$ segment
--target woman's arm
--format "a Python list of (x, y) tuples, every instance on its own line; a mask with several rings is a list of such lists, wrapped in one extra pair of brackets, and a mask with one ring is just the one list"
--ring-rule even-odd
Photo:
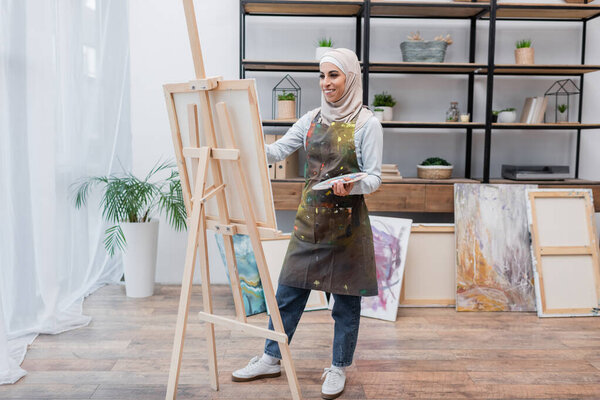
[(383, 141), (383, 130), (381, 124), (375, 117), (371, 117), (361, 129), (363, 130), (360, 146), (360, 158), (362, 162), (361, 171), (368, 173), (367, 177), (355, 183), (350, 193), (351, 195), (366, 194), (372, 193), (378, 189), (381, 183), (381, 172)]
[(311, 111), (300, 118), (286, 133), (283, 137), (274, 143), (269, 145), (265, 145), (265, 148), (267, 156), (267, 161), (271, 163), (283, 160), (303, 145), (307, 133), (311, 122)]

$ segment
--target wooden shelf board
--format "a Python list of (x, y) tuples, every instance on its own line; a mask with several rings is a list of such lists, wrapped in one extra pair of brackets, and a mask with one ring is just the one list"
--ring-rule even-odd
[(571, 129), (600, 129), (600, 124), (567, 123), (548, 123), (536, 124), (514, 123), (493, 123), (492, 126), (493, 129), (557, 129), (555, 130), (562, 129), (566, 130)]
[(404, 73), (410, 72), (451, 73), (468, 73), (483, 71), (487, 66), (486, 64), (464, 63), (437, 63), (433, 62), (429, 63), (415, 62), (372, 62), (369, 66), (370, 72), (381, 72)]
[[(536, 19), (553, 19), (576, 20), (581, 20), (593, 17), (600, 14), (600, 5), (596, 4), (568, 4), (570, 3), (556, 4), (524, 3), (499, 3), (497, 10), (497, 19), (507, 18)], [(488, 13), (483, 17), (490, 17)]]
[(281, 61), (269, 60), (265, 61), (257, 60), (242, 60), (243, 65), (246, 70), (261, 71), (294, 71), (315, 72), (319, 72), (319, 63), (316, 61)]
[(424, 18), (438, 17), (443, 18), (469, 18), (475, 16), (483, 11), (488, 9), (490, 3), (437, 3), (418, 1), (398, 1), (376, 0), (371, 0), (371, 10), (370, 12), (372, 17), (388, 17), (388, 16)]
[(470, 128), (477, 129), (482, 129), (485, 127), (483, 123), (473, 122), (461, 123), (463, 122), (434, 122), (412, 121), (383, 121), (381, 125), (385, 128), (430, 128), (453, 129), (451, 128), (460, 129)]
[(313, 15), (342, 16), (356, 16), (360, 14), (364, 3), (362, 0), (329, 0), (325, 1), (307, 0), (281, 0), (277, 1), (244, 1), (244, 9), (246, 14), (283, 15), (304, 15), (308, 16)]
[[(575, 75), (593, 72), (600, 70), (600, 65), (569, 65), (565, 64), (561, 65), (557, 64), (541, 64), (527, 65), (505, 64), (495, 64), (495, 75), (502, 74), (529, 75), (528, 74), (536, 75), (534, 74), (557, 75)], [(487, 68), (484, 68), (481, 73), (487, 73)]]

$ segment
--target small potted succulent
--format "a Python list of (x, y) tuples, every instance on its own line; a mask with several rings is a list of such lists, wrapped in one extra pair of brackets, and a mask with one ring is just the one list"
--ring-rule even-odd
[(437, 157), (431, 157), (426, 159), (417, 166), (417, 173), (419, 178), (424, 179), (448, 179), (452, 176), (453, 166), (444, 159)]
[(375, 117), (381, 122), (383, 121), (384, 109), (380, 107), (376, 107), (378, 108), (374, 108), (373, 112)]
[(380, 109), (383, 110), (382, 121), (393, 121), (393, 108), (396, 103), (395, 99), (389, 94), (384, 91), (383, 93), (377, 94), (374, 97), (373, 107), (376, 109)]
[(296, 98), (294, 93), (286, 93), (284, 90), (283, 94), (278, 94), (277, 109), (277, 119), (281, 120), (296, 119)]
[(510, 108), (506, 108), (499, 111), (498, 110), (497, 118), (497, 122), (502, 123), (511, 123), (515, 122), (517, 117), (516, 110), (515, 108), (511, 107)]
[(523, 65), (529, 65), (534, 64), (534, 49), (532, 46), (531, 48), (532, 42), (530, 39), (523, 39), (525, 40), (520, 40), (516, 42), (515, 56), (515, 60), (516, 64)]
[(558, 110), (557, 117), (557, 123), (568, 123), (568, 106), (565, 104), (560, 104), (558, 105), (557, 106), (557, 112)]
[(453, 42), (449, 34), (445, 36), (441, 35), (435, 37), (433, 41), (427, 41), (423, 39), (418, 31), (407, 36), (408, 40), (401, 42), (400, 47), (404, 63), (405, 62), (443, 62), (446, 54), (447, 46), (451, 45)]
[(330, 38), (325, 38), (323, 37), (318, 40), (315, 54), (316, 60), (320, 60), (323, 55), (327, 52), (332, 49), (333, 45), (332, 39)]

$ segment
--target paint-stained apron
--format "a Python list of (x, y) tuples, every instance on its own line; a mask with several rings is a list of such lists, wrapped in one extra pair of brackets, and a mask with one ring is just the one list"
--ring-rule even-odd
[(363, 195), (335, 196), (333, 189), (313, 191), (312, 186), (327, 179), (349, 173), (360, 172), (354, 143), (355, 123), (340, 123), (334, 122), (329, 126), (319, 123), (320, 112), (312, 122), (306, 137), (307, 161), (305, 167), (305, 184), (295, 221), (294, 229), (284, 261), (279, 283), (289, 286), (324, 291), (336, 294), (363, 296), (373, 296), (378, 294), (372, 232)]

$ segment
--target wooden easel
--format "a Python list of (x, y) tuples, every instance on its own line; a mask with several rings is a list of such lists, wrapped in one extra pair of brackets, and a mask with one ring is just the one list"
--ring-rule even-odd
[[(171, 127), (188, 219), (188, 239), (178, 314), (166, 396), (166, 400), (174, 400), (176, 396), (189, 308), (197, 248), (200, 255), (199, 265), (201, 270), (203, 309), (198, 318), (206, 322), (209, 370), (211, 386), (215, 391), (219, 389), (214, 328), (215, 324), (251, 335), (273, 340), (279, 343), (283, 363), (293, 399), (301, 399), (301, 394), (290, 351), (266, 263), (260, 239), (277, 237), (281, 233), (276, 229), (259, 226), (252, 206), (249, 188), (240, 157), (240, 151), (236, 146), (234, 133), (228, 108), (224, 102), (219, 102), (213, 110), (209, 92), (216, 89), (223, 78), (217, 77), (206, 78), (192, 0), (183, 0), (196, 77), (188, 86), (193, 90), (200, 93), (200, 110), (195, 103), (187, 105), (189, 143), (190, 147), (183, 148), (175, 108), (170, 93), (166, 93)], [(232, 235), (242, 233), (249, 235), (254, 253), (266, 301), (271, 313), (274, 331), (254, 326), (247, 323), (235, 257)], [(222, 234), (236, 312), (237, 320), (230, 319), (213, 314), (207, 246), (206, 229), (212, 229)], [(243, 220), (233, 219), (229, 217), (228, 198), (222, 168), (233, 176), (233, 182), (228, 190), (235, 190), (243, 211)], [(218, 200), (218, 220), (206, 218), (206, 202), (215, 196)], [(224, 147), (219, 147), (213, 121), (213, 111), (216, 112)], [(200, 132), (198, 128), (198, 111), (202, 117), (202, 138), (205, 145), (200, 147)], [(192, 160), (192, 178), (188, 176), (186, 157)], [(207, 188), (209, 167), (212, 175), (212, 185)]]

